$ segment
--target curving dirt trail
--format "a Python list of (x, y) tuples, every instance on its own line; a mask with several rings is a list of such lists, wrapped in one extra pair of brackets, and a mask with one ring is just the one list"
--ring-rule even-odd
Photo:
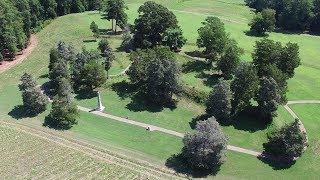
[(31, 35), (30, 40), (29, 38), (29, 43), (28, 47), (20, 52), (18, 53), (20, 54), (16, 55), (14, 60), (12, 61), (4, 61), (0, 66), (0, 73), (2, 73), (19, 64), (23, 62), (32, 52), (37, 46), (38, 45), (38, 41), (35, 35)]

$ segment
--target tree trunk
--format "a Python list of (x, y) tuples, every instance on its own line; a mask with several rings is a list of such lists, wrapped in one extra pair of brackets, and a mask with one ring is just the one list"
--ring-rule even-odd
[(109, 71), (107, 71), (107, 79), (109, 79)]

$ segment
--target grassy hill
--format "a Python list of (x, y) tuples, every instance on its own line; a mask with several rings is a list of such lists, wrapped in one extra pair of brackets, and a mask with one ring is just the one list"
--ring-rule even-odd
[[(83, 47), (96, 50), (98, 42), (92, 42), (93, 38), (89, 28), (91, 22), (95, 21), (101, 29), (109, 29), (112, 23), (104, 20), (98, 12), (86, 12), (79, 14), (72, 14), (57, 18), (36, 35), (39, 41), (39, 45), (35, 50), (23, 63), (8, 71), (0, 74), (0, 119), (34, 127), (42, 128), (43, 121), (49, 110), (36, 117), (30, 118), (23, 117), (15, 107), (22, 104), (21, 97), (17, 86), (20, 77), (25, 71), (37, 77), (38, 83), (44, 83), (48, 81), (46, 76), (48, 72), (49, 51), (60, 40), (73, 45), (78, 51)], [(157, 132), (146, 132), (145, 129), (121, 123), (108, 119), (102, 118), (82, 112), (78, 124), (68, 132), (63, 132), (77, 139), (84, 140), (111, 150), (120, 153), (161, 165), (170, 157), (179, 152), (182, 146), (181, 139)], [(245, 35), (245, 31), (249, 30), (248, 23), (252, 17), (252, 13), (241, 0), (157, 0), (175, 13), (188, 41), (187, 46), (183, 48), (183, 53), (199, 50), (196, 46), (197, 30), (206, 16), (211, 15), (218, 16), (225, 22), (226, 29), (245, 51), (242, 61), (250, 61), (254, 44), (259, 38)], [(299, 179), (304, 178), (315, 179), (320, 172), (319, 163), (319, 138), (317, 134), (320, 129), (316, 124), (320, 122), (319, 115), (320, 107), (316, 105), (294, 105), (293, 108), (297, 113), (306, 126), (311, 143), (306, 153), (290, 169), (277, 170), (253, 157), (233, 152), (228, 152), (228, 161), (221, 168), (216, 177), (226, 179), (234, 178), (253, 179), (286, 178)], [(181, 98), (176, 108), (168, 108), (160, 109), (143, 106), (139, 100), (134, 98), (130, 91), (122, 91), (128, 86), (126, 77), (117, 77), (109, 80), (102, 91), (103, 102), (106, 107), (105, 112), (116, 115), (178, 131), (183, 133), (191, 130), (192, 119), (200, 115), (205, 111), (203, 106), (185, 98)], [(288, 34), (280, 33), (270, 33), (269, 38), (285, 43), (291, 41), (299, 44), (302, 64), (296, 71), (295, 77), (289, 80), (288, 100), (314, 99), (320, 99), (319, 91), (320, 87), (320, 37), (303, 34)], [(255, 117), (241, 117), (235, 125), (223, 127), (224, 132), (228, 135), (230, 144), (245, 148), (256, 150), (262, 150), (262, 145), (266, 140), (266, 133), (270, 130), (293, 120), (284, 108), (280, 107), (278, 111), (279, 115), (275, 120), (273, 125), (269, 127), (262, 126)], [(200, 90), (208, 92), (212, 89), (212, 83), (208, 83), (206, 78), (200, 76), (199, 72), (193, 71), (182, 74), (183, 82)], [(118, 74), (130, 64), (126, 53), (116, 51), (117, 59), (110, 70), (110, 74)], [(137, 16), (137, 9), (145, 0), (127, 0), (129, 8), (128, 12), (131, 24)], [(96, 98), (84, 98), (79, 95), (76, 100), (79, 105), (91, 108), (96, 107)], [(121, 36), (107, 36), (115, 50), (121, 44)], [(179, 62), (183, 65), (193, 60), (178, 55)], [(2, 143), (14, 150), (18, 146), (10, 146), (7, 141)], [(45, 168), (46, 164), (40, 168)]]

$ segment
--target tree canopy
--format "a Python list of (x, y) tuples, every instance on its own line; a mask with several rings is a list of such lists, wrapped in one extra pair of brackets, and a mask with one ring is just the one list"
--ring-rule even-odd
[(196, 132), (192, 133), (188, 133), (184, 136), (183, 141), (184, 146), (182, 150), (182, 155), (188, 164), (190, 166), (195, 169), (216, 170), (225, 162), (226, 158), (225, 153), (227, 149), (227, 139), (222, 130), (220, 126), (213, 116), (205, 121), (198, 121), (196, 127)]
[(136, 48), (146, 48), (153, 47), (162, 43), (163, 37), (163, 33), (169, 28), (175, 28), (178, 26), (178, 22), (176, 16), (170, 11), (165, 7), (152, 1), (148, 1), (139, 7), (138, 11), (139, 15), (137, 19), (135, 20), (134, 31), (133, 41)]

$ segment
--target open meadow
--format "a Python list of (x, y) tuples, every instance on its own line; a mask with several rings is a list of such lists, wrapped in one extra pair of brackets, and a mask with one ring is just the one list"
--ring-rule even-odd
[[(122, 164), (118, 165), (99, 160), (81, 151), (70, 151), (70, 147), (47, 141), (29, 134), (21, 132), (9, 126), (0, 124), (0, 144), (2, 151), (0, 158), (4, 160), (1, 164), (0, 177), (9, 177), (16, 173), (22, 178), (40, 178), (73, 173), (72, 180), (85, 175), (89, 178), (134, 179), (155, 178), (150, 176), (146, 176), (148, 169), (135, 170), (135, 166), (127, 168)], [(48, 76), (49, 52), (59, 41), (63, 41), (73, 46), (79, 52), (82, 48), (97, 49), (99, 40), (95, 41), (89, 28), (91, 22), (95, 21), (101, 30), (111, 29), (111, 23), (103, 18), (101, 13), (93, 11), (83, 13), (71, 14), (56, 18), (42, 30), (35, 34), (38, 41), (37, 47), (24, 62), (9, 70), (0, 74), (0, 120), (8, 121), (15, 124), (43, 129), (42, 123), (49, 113), (49, 109), (36, 117), (24, 117), (18, 106), (22, 104), (21, 95), (18, 88), (19, 79), (25, 71), (37, 78), (37, 82), (43, 84), (49, 81)], [(201, 22), (208, 16), (217, 16), (224, 22), (226, 30), (238, 43), (245, 53), (241, 56), (241, 61), (250, 61), (255, 42), (262, 38), (245, 35), (253, 13), (242, 0), (155, 0), (155, 2), (162, 4), (170, 9), (177, 17), (184, 34), (188, 41), (177, 58), (182, 68), (187, 70), (183, 71), (181, 78), (182, 84), (208, 95), (216, 81), (195, 68), (187, 68), (198, 61), (183, 55), (200, 49), (195, 45), (198, 37), (197, 29), (201, 26)], [(130, 85), (129, 80), (125, 75), (119, 76), (130, 64), (129, 54), (118, 50), (122, 40), (121, 35), (114, 35), (104, 34), (103, 37), (107, 37), (115, 53), (116, 59), (113, 63), (109, 73), (111, 76), (100, 90), (103, 105), (107, 108), (103, 112), (117, 116), (183, 133), (193, 131), (196, 119), (200, 117), (205, 111), (204, 103), (198, 103), (184, 96), (179, 97), (176, 107), (168, 108), (151, 107), (144, 104), (144, 100), (136, 96)], [(79, 123), (67, 132), (58, 132), (68, 137), (104, 148), (116, 153), (163, 167), (171, 156), (179, 153), (183, 145), (181, 138), (156, 131), (147, 131), (141, 127), (130, 125), (86, 112), (80, 112)], [(221, 166), (221, 170), (214, 176), (208, 178), (229, 179), (317, 179), (320, 172), (320, 105), (309, 104), (289, 105), (306, 127), (309, 139), (309, 146), (305, 154), (293, 165), (287, 169), (282, 169), (271, 163), (261, 161), (256, 157), (231, 151), (227, 152), (227, 162)], [(280, 32), (271, 32), (269, 38), (283, 43), (294, 42), (298, 44), (300, 48), (301, 65), (296, 69), (294, 78), (289, 80), (287, 97), (289, 101), (298, 100), (320, 100), (320, 37), (307, 34), (288, 34)], [(267, 141), (267, 133), (295, 120), (282, 105), (277, 111), (278, 115), (270, 126), (263, 125), (254, 115), (245, 115), (237, 117), (236, 121), (230, 125), (223, 126), (223, 131), (228, 137), (228, 144), (235, 146), (260, 152), (264, 149), (262, 145)], [(78, 106), (94, 109), (97, 105), (97, 97), (78, 94), (74, 97)], [(138, 15), (137, 9), (146, 0), (126, 0), (128, 7), (127, 12), (131, 24)], [(175, 178), (170, 170), (164, 170), (169, 175), (157, 178)], [(28, 162), (30, 157), (34, 157), (32, 162), (25, 165), (20, 162)], [(12, 157), (12, 152), (17, 155)]]

